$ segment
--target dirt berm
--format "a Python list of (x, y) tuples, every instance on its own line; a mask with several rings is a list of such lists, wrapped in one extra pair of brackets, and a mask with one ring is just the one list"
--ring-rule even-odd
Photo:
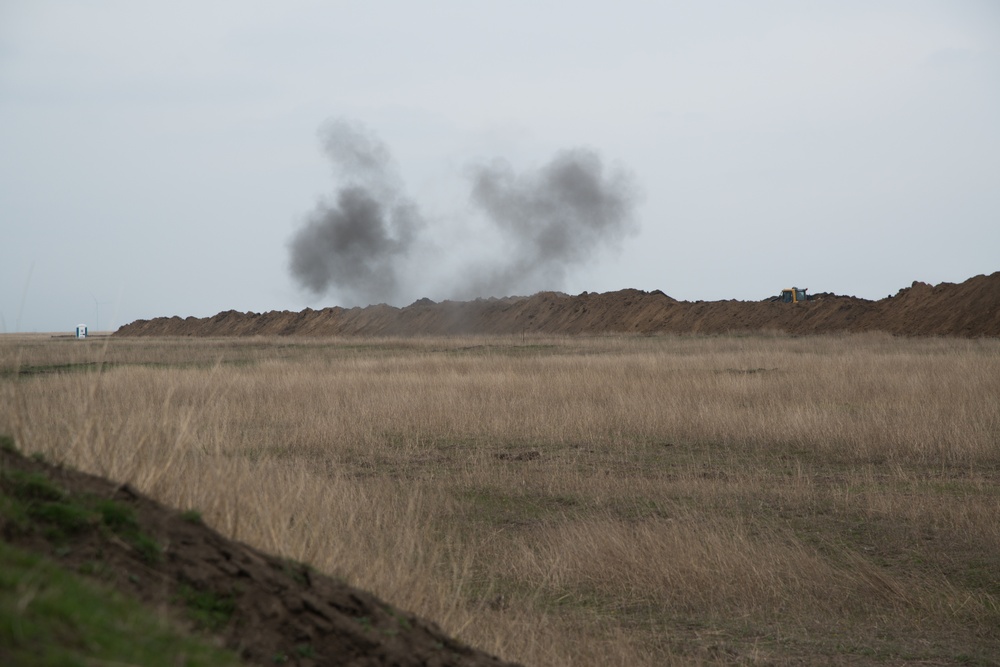
[(420, 300), (404, 308), (381, 305), (348, 309), (337, 307), (297, 312), (275, 311), (260, 314), (229, 311), (207, 318), (168, 317), (137, 321), (119, 328), (115, 336), (222, 336), (289, 335), (318, 336), (347, 335), (382, 336), (539, 333), (551, 334), (662, 333), (722, 334), (736, 332), (778, 331), (793, 334), (880, 331), (898, 335), (925, 336), (1000, 337), (1000, 271), (987, 276), (979, 275), (959, 284), (943, 283), (933, 286), (919, 281), (889, 297), (877, 301), (825, 293), (804, 302), (789, 304), (773, 300), (694, 302), (678, 301), (659, 291), (647, 292), (631, 289), (599, 294), (585, 292), (577, 296), (545, 291), (532, 296), (483, 299), (466, 302)]
[[(173, 609), (181, 619), (197, 610), (196, 625), (253, 665), (338, 665), (358, 667), (518, 667), (453, 639), (432, 623), (393, 607), (369, 593), (312, 570), (308, 566), (272, 556), (220, 535), (199, 520), (157, 503), (125, 485), (26, 457), (0, 446), (0, 506), (10, 510), (12, 499), (29, 504), (25, 512), (37, 521), (20, 521), (0, 512), (0, 539), (24, 550), (49, 557), (71, 571), (95, 571), (103, 582), (141, 600), (153, 609)], [(10, 665), (9, 648), (0, 644), (0, 664)]]

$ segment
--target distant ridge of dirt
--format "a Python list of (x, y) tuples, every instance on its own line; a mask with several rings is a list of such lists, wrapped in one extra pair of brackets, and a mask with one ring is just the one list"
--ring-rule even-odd
[(933, 286), (918, 281), (890, 297), (876, 301), (824, 293), (809, 301), (790, 305), (769, 299), (756, 302), (744, 301), (682, 302), (661, 293), (629, 289), (605, 293), (585, 293), (575, 296), (545, 291), (529, 297), (489, 298), (466, 302), (419, 300), (403, 308), (381, 305), (347, 309), (336, 307), (298, 312), (274, 311), (259, 314), (228, 311), (206, 318), (165, 317), (131, 322), (114, 333), (120, 336), (234, 336), (279, 335), (322, 336), (345, 335), (386, 336), (543, 333), (549, 334), (666, 333), (723, 334), (733, 332), (781, 331), (791, 334), (880, 331), (898, 335), (981, 337), (1000, 337), (1000, 270), (990, 275), (979, 275), (958, 284), (944, 283)]

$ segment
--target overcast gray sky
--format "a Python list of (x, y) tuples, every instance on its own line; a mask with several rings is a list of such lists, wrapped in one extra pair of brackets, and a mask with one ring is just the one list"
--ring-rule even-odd
[(791, 285), (879, 299), (915, 281), (955, 282), (1000, 269), (1000, 2), (964, 0), (687, 2), (484, 2), (429, 0), (422, 2), (175, 2), (0, 0), (0, 331), (70, 331), (78, 322), (105, 330), (141, 318), (356, 305), (358, 291), (314, 293), (302, 288), (289, 271), (291, 241), (321, 205), (332, 206), (343, 180), (325, 150), (319, 129), (331, 118), (351, 123), (387, 149), (395, 190), (419, 211), (420, 252), (402, 259), (395, 305), (469, 295), (468, 268), (520, 248), (493, 241), (471, 194), (475, 170), (502, 158), (510, 174), (536, 175), (566, 150), (597, 157), (607, 173), (628, 174), (636, 196), (628, 234), (601, 237), (564, 270), (529, 273), (520, 286), (569, 292), (657, 288), (681, 300), (760, 299)]

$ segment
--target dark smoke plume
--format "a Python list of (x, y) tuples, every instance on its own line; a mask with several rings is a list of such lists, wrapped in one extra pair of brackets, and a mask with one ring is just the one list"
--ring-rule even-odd
[[(485, 249), (457, 248), (452, 229), (429, 230), (414, 203), (404, 196), (402, 184), (388, 149), (379, 139), (359, 126), (340, 120), (328, 123), (320, 130), (324, 148), (332, 162), (338, 186), (334, 200), (321, 202), (290, 242), (290, 273), (300, 285), (317, 295), (332, 293), (356, 306), (382, 302), (395, 303), (421, 296), (438, 284), (446, 299), (514, 295), (561, 288), (569, 269), (588, 265), (602, 249), (615, 249), (633, 229), (637, 191), (631, 175), (620, 169), (607, 169), (594, 151), (579, 149), (561, 152), (541, 168), (519, 174), (501, 160), (471, 168), (471, 200), (489, 222)], [(437, 231), (438, 237), (426, 238), (427, 231)], [(456, 267), (454, 257), (462, 257), (463, 264)]]
[(399, 270), (400, 260), (406, 257), (417, 233), (423, 222), (417, 207), (405, 197), (389, 151), (378, 139), (360, 127), (339, 119), (325, 124), (320, 133), (341, 186), (334, 202), (321, 202), (303, 227), (296, 233), (290, 244), (290, 271), (299, 284), (318, 295), (333, 289), (348, 300), (360, 305), (395, 300), (402, 277)]
[(562, 285), (567, 270), (591, 260), (596, 252), (607, 247), (617, 247), (624, 238), (634, 230), (633, 215), (638, 191), (630, 175), (619, 169), (606, 173), (600, 157), (586, 148), (560, 152), (551, 162), (536, 171), (517, 175), (506, 162), (500, 161), (473, 169), (472, 201), (482, 209), (500, 232), (507, 246), (505, 256), (475, 277), (470, 285), (471, 291), (483, 294), (510, 294), (518, 290), (554, 289)]

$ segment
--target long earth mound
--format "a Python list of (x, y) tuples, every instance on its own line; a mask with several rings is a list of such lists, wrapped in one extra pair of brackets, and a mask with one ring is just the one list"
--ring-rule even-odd
[(348, 309), (337, 307), (297, 312), (275, 311), (260, 314), (229, 311), (206, 318), (161, 317), (150, 320), (138, 320), (118, 329), (116, 336), (218, 336), (287, 335), (320, 336), (345, 335), (384, 336), (542, 333), (546, 334), (671, 333), (720, 334), (742, 332), (778, 331), (793, 334), (881, 331), (897, 335), (983, 337), (1000, 337), (1000, 271), (987, 276), (982, 274), (960, 283), (929, 284), (916, 282), (894, 295), (877, 301), (825, 293), (797, 303), (783, 303), (773, 298), (755, 302), (745, 301), (684, 302), (674, 299), (659, 291), (648, 292), (632, 289), (598, 294), (585, 292), (577, 296), (545, 291), (532, 296), (482, 299), (467, 302), (419, 300), (403, 309), (382, 304)]

